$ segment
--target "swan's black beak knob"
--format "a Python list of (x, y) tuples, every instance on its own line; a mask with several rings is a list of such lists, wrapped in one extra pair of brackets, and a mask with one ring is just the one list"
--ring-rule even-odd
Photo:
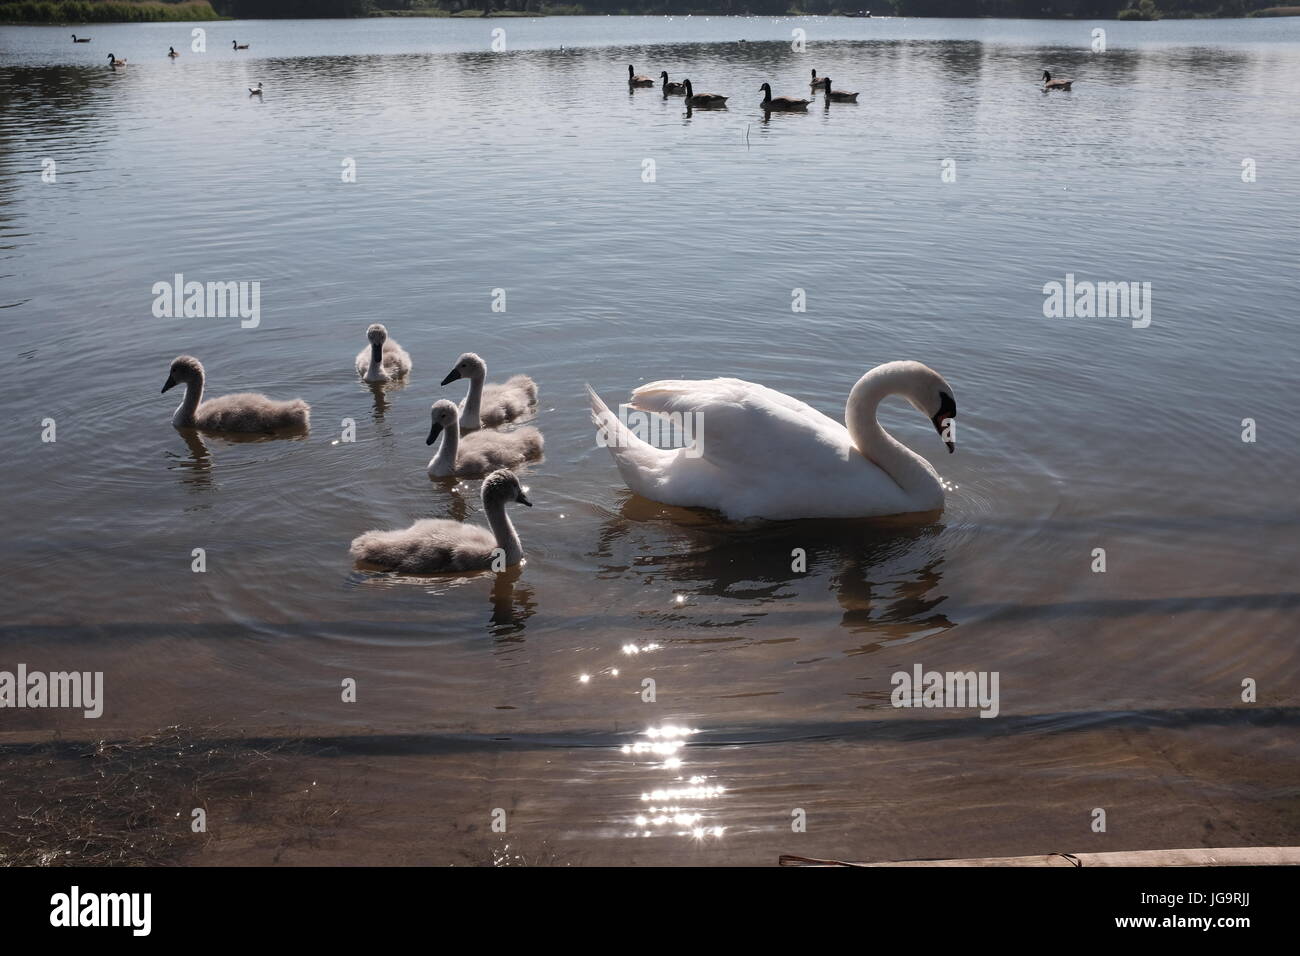
[(161, 390), (161, 393), (164, 393), (177, 384), (174, 376), (170, 375), (169, 376)]
[(441, 385), (444, 386), (452, 382), (461, 378), (461, 374), (458, 369), (454, 369), (448, 373), (446, 377), (442, 380)]
[(432, 445), (436, 441), (442, 430), (442, 426), (438, 423), (434, 423), (431, 428), (429, 435), (426, 441), (426, 445)]

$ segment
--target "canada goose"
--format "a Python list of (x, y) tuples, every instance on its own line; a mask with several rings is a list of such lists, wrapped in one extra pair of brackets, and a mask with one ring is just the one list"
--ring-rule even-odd
[(811, 74), (810, 89), (814, 92), (823, 87), (824, 78), (819, 78), (815, 69), (811, 69)]
[(376, 323), (369, 326), (366, 333), (369, 344), (358, 353), (355, 362), (356, 370), (368, 384), (384, 382), (407, 375), (411, 369), (412, 363), (410, 356), (396, 341), (389, 338), (385, 325)]
[(652, 86), (654, 85), (652, 78), (642, 75), (636, 74), (633, 67), (630, 63), (628, 66), (628, 80), (629, 86), (637, 87)]
[(239, 45), (236, 41), (232, 40), (232, 48), (235, 50), (244, 50), (249, 48), (248, 44)]
[(263, 90), (262, 87), (263, 85), (260, 81), (255, 88), (250, 87), (249, 90), (250, 95), (254, 95), (259, 96), (263, 94)]
[(175, 58), (180, 55), (174, 50), (174, 47), (169, 47), (169, 52), (167, 55), (171, 58)]
[(420, 574), (505, 569), (519, 564), (524, 560), (521, 541), (506, 511), (506, 505), (512, 502), (532, 506), (516, 475), (506, 469), (488, 474), (481, 487), (481, 500), (490, 530), (448, 519), (423, 519), (404, 529), (388, 531), (371, 530), (351, 541), (350, 553), (355, 562), (391, 571)]
[(74, 43), (87, 43), (91, 42), (91, 38), (87, 37), (83, 38), (78, 38), (75, 34), (72, 34), (72, 39)]
[(786, 96), (772, 97), (770, 83), (764, 83), (759, 89), (765, 94), (761, 106), (766, 111), (805, 111), (811, 100)]
[(662, 88), (664, 95), (685, 95), (685, 84), (678, 82), (670, 82), (666, 71), (661, 72)]
[(186, 386), (186, 396), (173, 414), (172, 423), (176, 428), (197, 428), (208, 431), (250, 433), (308, 428), (311, 407), (303, 400), (275, 401), (256, 393), (238, 393), (219, 397), (200, 404), (205, 382), (204, 368), (196, 358), (181, 354), (171, 364), (168, 377), (162, 389), (163, 393), (180, 383)]
[(512, 431), (480, 430), (462, 436), (459, 421), (459, 410), (451, 400), (442, 399), (433, 404), (431, 410), (432, 425), (425, 444), (432, 445), (441, 437), (441, 444), (426, 468), (429, 477), (477, 477), (500, 468), (512, 468), (541, 458), (544, 446), (543, 435), (535, 428), (525, 426)]
[(705, 108), (724, 107), (729, 97), (711, 93), (694, 94), (690, 79), (685, 79), (683, 83), (685, 90), (686, 101), (690, 106)]
[(831, 89), (831, 80), (829, 76), (822, 78), (822, 82), (827, 101), (856, 103), (859, 93), (834, 90)]
[(1062, 90), (1067, 91), (1071, 90), (1072, 84), (1072, 80), (1068, 79), (1052, 79), (1050, 72), (1044, 70), (1043, 75), (1043, 90)]
[(441, 383), (442, 387), (462, 378), (469, 380), (468, 394), (461, 404), (460, 425), (462, 431), (469, 431), (488, 426), (496, 426), (522, 417), (538, 400), (537, 384), (527, 375), (515, 375), (502, 384), (485, 384), (487, 369), (484, 360), (475, 353), (463, 353)]
[(118, 59), (111, 53), (109, 53), (108, 58), (111, 67), (126, 66), (128, 61), (125, 59)]
[(658, 448), (643, 440), (589, 388), (592, 418), (598, 430), (598, 443), (609, 448), (624, 482), (634, 492), (667, 505), (716, 509), (731, 519), (855, 518), (942, 510), (945, 487), (931, 463), (888, 434), (877, 421), (877, 406), (889, 396), (901, 396), (929, 419), (950, 452), (954, 450), (953, 422), (957, 412), (953, 390), (941, 375), (917, 361), (897, 361), (880, 365), (864, 374), (850, 390), (842, 424), (788, 394), (731, 377), (700, 381), (658, 381), (635, 388), (629, 407), (647, 413), (708, 422), (708, 436), (697, 439), (697, 456), (676, 448)]

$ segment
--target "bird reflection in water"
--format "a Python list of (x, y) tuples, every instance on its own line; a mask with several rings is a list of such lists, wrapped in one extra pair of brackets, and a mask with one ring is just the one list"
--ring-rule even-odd
[[(823, 609), (825, 590), (832, 591), (842, 610), (841, 625), (852, 632), (884, 633), (882, 644), (935, 633), (956, 626), (937, 608), (947, 599), (942, 587), (944, 527), (937, 513), (870, 519), (733, 523), (705, 511), (669, 507), (632, 494), (617, 513), (604, 519), (594, 553), (605, 575), (644, 578), (664, 592), (664, 611), (645, 611), (662, 625), (698, 627), (742, 626), (764, 616), (767, 605), (785, 601)], [(683, 617), (693, 604), (702, 612)]]
[(187, 446), (189, 454), (187, 458), (183, 458), (170, 451), (165, 454), (173, 462), (168, 465), (169, 470), (181, 470), (183, 483), (197, 489), (206, 490), (213, 486), (212, 470), (212, 458), (208, 447), (197, 430), (186, 429), (178, 431)]
[(490, 596), (492, 608), (489, 630), (496, 638), (519, 640), (527, 621), (535, 612), (537, 606), (532, 588), (518, 586), (524, 566), (520, 565), (496, 573)]

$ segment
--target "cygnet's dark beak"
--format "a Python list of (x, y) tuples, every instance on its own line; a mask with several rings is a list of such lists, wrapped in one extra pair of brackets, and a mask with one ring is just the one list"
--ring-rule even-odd
[(461, 374), (459, 370), (455, 368), (453, 368), (442, 381), (440, 385), (444, 386), (452, 382), (461, 378)]
[(517, 496), (516, 501), (532, 508), (533, 504), (522, 490), (521, 490)]
[(169, 374), (169, 376), (161, 390), (161, 393), (164, 393), (176, 385), (177, 383), (174, 376)]
[(426, 441), (426, 445), (432, 445), (436, 441), (442, 430), (442, 426), (435, 421), (432, 425), (429, 435)]

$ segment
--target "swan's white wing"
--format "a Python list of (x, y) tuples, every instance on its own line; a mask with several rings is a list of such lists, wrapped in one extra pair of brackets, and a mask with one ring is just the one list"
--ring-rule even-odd
[(695, 414), (702, 430), (702, 459), (720, 469), (758, 476), (772, 474), (775, 459), (807, 471), (841, 467), (851, 446), (846, 428), (800, 400), (764, 386), (731, 377), (699, 381), (675, 380), (653, 382), (633, 391), (631, 407), (661, 414)]

